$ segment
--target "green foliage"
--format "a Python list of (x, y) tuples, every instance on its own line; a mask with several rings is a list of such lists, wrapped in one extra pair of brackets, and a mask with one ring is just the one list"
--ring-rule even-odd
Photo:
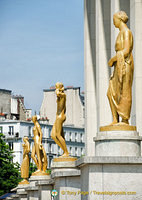
[(13, 163), (13, 152), (10, 150), (8, 145), (6, 145), (5, 141), (3, 139), (3, 134), (0, 133), (0, 187), (0, 196), (5, 193), (9, 192), (12, 188), (16, 187), (21, 179), (20, 176), (20, 171), (19, 173), (20, 167), (18, 163)]
[(51, 174), (51, 169), (49, 169), (45, 171), (48, 173)]
[(29, 174), (29, 178), (32, 174), (32, 173), (36, 171), (37, 170), (37, 166), (35, 164), (31, 163), (30, 162)]

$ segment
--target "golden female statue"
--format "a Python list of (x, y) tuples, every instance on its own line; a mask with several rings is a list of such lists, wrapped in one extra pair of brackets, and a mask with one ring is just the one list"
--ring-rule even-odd
[(42, 131), (40, 126), (37, 120), (37, 116), (33, 116), (32, 119), (32, 120), (34, 124), (33, 132), (34, 134), (34, 145), (33, 147), (31, 156), (35, 163), (38, 169), (37, 171), (32, 174), (33, 175), (47, 175), (46, 171), (47, 167), (47, 158), (45, 150), (42, 144)]
[(23, 160), (21, 166), (21, 176), (24, 180), (19, 183), (20, 184), (29, 184), (28, 180), (27, 180), (29, 176), (29, 159), (30, 145), (28, 141), (30, 139), (27, 137), (25, 137), (24, 136), (23, 141), (26, 143), (22, 145), (23, 147)]
[(57, 102), (57, 108), (56, 119), (52, 129), (51, 136), (52, 138), (59, 147), (63, 150), (64, 154), (63, 153), (62, 157), (67, 157), (69, 156), (69, 152), (68, 152), (64, 137), (63, 126), (62, 128), (63, 123), (66, 119), (66, 114), (65, 116), (66, 108), (66, 94), (64, 92), (64, 87), (62, 83), (56, 83), (55, 88), (56, 88)]
[(127, 26), (126, 23), (128, 21), (128, 17), (126, 13), (124, 11), (120, 11), (120, 12), (115, 13), (113, 17), (113, 22), (116, 28), (119, 28), (119, 33), (117, 37), (115, 47), (116, 55), (109, 60), (108, 64), (110, 67), (114, 66), (114, 70), (113, 74), (110, 79), (109, 84), (109, 86), (107, 94), (109, 101), (113, 117), (113, 121), (111, 125), (119, 123), (119, 115), (122, 119), (123, 124), (129, 124), (128, 120), (129, 120), (130, 116), (132, 100), (132, 91), (133, 73), (134, 67), (132, 51), (133, 47), (133, 37), (131, 32)]

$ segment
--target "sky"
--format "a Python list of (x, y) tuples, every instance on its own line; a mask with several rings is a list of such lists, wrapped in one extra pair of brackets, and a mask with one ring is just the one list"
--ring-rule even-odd
[(31, 109), (35, 112), (39, 112), (43, 98), (43, 89), (48, 89), (57, 82), (63, 82), (64, 86), (68, 86), (81, 87), (81, 90), (84, 90), (84, 32), (83, 0), (0, 0), (0, 70), (1, 74), (0, 79), (0, 88), (11, 90), (14, 95), (20, 95), (24, 96), (26, 108)]

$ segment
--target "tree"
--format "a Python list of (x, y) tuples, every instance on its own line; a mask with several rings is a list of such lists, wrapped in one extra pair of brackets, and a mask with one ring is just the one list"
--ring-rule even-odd
[(32, 173), (36, 171), (37, 170), (37, 166), (35, 164), (31, 163), (30, 162), (29, 174), (29, 178), (32, 174)]
[(5, 142), (3, 139), (3, 137), (4, 135), (0, 133), (0, 196), (5, 193), (9, 192), (12, 188), (16, 187), (21, 180), (20, 175), (19, 169), (20, 171), (20, 165), (17, 163), (13, 163), (13, 153), (9, 148), (9, 147)]

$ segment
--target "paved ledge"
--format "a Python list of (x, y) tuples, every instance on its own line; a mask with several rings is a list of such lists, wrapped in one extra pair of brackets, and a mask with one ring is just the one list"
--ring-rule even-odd
[(91, 157), (83, 156), (85, 157), (78, 159), (79, 160), (75, 161), (76, 167), (80, 167), (87, 164), (138, 164), (142, 165), (142, 157), (132, 157), (134, 156), (125, 157), (113, 156), (109, 157), (103, 156), (105, 157), (101, 156), (97, 156)]
[(16, 194), (12, 194), (14, 195), (11, 195), (11, 197), (8, 197), (12, 199), (17, 198), (20, 196)]
[(75, 170), (77, 171), (64, 171), (60, 172), (62, 171), (57, 172), (53, 172), (51, 175), (52, 178), (63, 177), (77, 176), (80, 176), (81, 173), (80, 170)]
[(56, 168), (74, 168), (75, 166), (75, 161), (71, 161), (67, 162), (52, 162), (51, 167), (51, 169)]
[(21, 191), (17, 192), (17, 195), (27, 195), (27, 192), (25, 191)]
[(108, 140), (140, 140), (141, 142), (142, 138), (141, 136), (134, 136), (136, 137), (132, 136), (134, 137), (130, 136), (132, 137), (126, 136), (125, 137), (119, 136), (109, 136), (111, 137), (107, 136), (102, 137), (104, 136), (97, 136), (99, 137), (95, 137), (94, 136), (93, 141)]
[(53, 179), (49, 179), (49, 180), (38, 181), (34, 184), (37, 186), (45, 185), (49, 185), (52, 184), (50, 185), (54, 184), (54, 180)]
[(36, 186), (30, 186), (25, 189), (27, 191), (35, 191), (40, 189)]

